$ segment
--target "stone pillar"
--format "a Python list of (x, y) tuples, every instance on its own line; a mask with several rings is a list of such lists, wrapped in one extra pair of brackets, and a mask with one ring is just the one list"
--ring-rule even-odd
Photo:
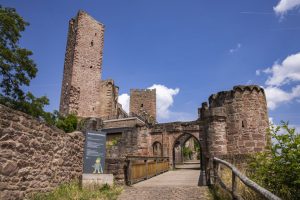
[(213, 116), (208, 119), (207, 130), (207, 144), (209, 157), (223, 155), (227, 154), (227, 147), (226, 128), (226, 118), (222, 116)]

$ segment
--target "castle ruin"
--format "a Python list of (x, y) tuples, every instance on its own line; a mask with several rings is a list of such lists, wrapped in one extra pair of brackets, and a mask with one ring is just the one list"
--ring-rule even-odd
[(266, 99), (264, 91), (261, 87), (255, 85), (243, 86), (235, 86), (232, 90), (220, 92), (209, 97), (209, 101), (202, 103), (202, 107), (198, 109), (199, 117), (193, 121), (184, 122), (156, 123), (156, 91), (147, 89), (130, 89), (130, 110), (127, 114), (118, 102), (118, 89), (113, 80), (101, 80), (104, 33), (104, 25), (98, 22), (83, 11), (79, 11), (76, 17), (70, 20), (64, 68), (60, 107), (60, 111), (63, 115), (73, 113), (82, 118), (93, 117), (100, 118), (102, 122), (98, 128), (107, 133), (107, 138), (118, 138), (117, 144), (112, 148), (108, 150), (109, 157), (114, 158), (125, 157), (129, 155), (151, 156), (155, 155), (166, 156), (170, 158), (170, 164), (174, 164), (176, 151), (174, 149), (180, 146), (192, 137), (199, 142), (201, 149), (201, 160), (214, 156), (248, 154), (263, 151), (267, 145), (268, 139), (266, 135), (266, 130), (269, 126)]
[[(152, 157), (156, 160), (169, 160), (169, 164), (165, 162), (167, 167), (182, 162), (181, 156), (184, 148), (188, 141), (195, 142), (189, 146), (199, 145), (200, 149), (196, 154), (201, 168), (200, 179), (205, 186), (204, 175), (211, 172), (208, 164), (214, 156), (225, 159), (233, 157), (239, 159), (246, 155), (263, 151), (270, 140), (265, 131), (269, 126), (266, 98), (263, 88), (255, 85), (241, 86), (235, 86), (232, 90), (219, 92), (210, 96), (208, 102), (204, 102), (198, 110), (198, 116), (194, 121), (182, 122), (156, 123), (156, 91), (147, 89), (131, 89), (130, 94), (130, 110), (127, 114), (118, 102), (118, 89), (113, 80), (101, 80), (104, 33), (104, 25), (98, 22), (83, 11), (79, 11), (76, 17), (70, 20), (65, 58), (60, 105), (60, 111), (61, 115), (75, 114), (87, 123), (82, 127), (90, 127), (94, 130), (105, 132), (107, 149), (105, 163), (105, 173), (113, 174), (116, 182), (125, 184), (126, 174), (124, 170), (128, 165), (128, 156), (141, 156), (143, 165), (145, 157)], [(62, 183), (77, 179), (82, 177), (83, 165), (85, 136), (83, 131), (68, 133), (19, 111), (0, 105), (0, 132), (1, 136), (0, 147), (0, 178), (2, 182), (0, 189), (0, 199), (21, 199), (26, 198), (33, 193), (51, 191)]]

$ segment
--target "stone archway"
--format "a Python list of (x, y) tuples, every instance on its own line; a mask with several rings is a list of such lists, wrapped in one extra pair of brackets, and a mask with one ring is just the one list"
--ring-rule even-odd
[(181, 161), (181, 164), (184, 164), (185, 160), (184, 158), (185, 156), (183, 150), (184, 149), (187, 142), (190, 141), (195, 141), (195, 142), (199, 148), (196, 150), (199, 155), (199, 160), (197, 160), (196, 158), (195, 163), (199, 163), (199, 169), (203, 169), (203, 164), (202, 160), (203, 156), (203, 152), (202, 149), (203, 149), (199, 140), (194, 134), (188, 133), (187, 132), (179, 135), (174, 141), (172, 147), (172, 155), (169, 157), (172, 158), (172, 168), (175, 169), (177, 163), (178, 165)]

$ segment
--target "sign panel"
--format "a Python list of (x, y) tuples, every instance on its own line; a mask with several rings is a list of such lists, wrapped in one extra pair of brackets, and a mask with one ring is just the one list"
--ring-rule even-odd
[(85, 146), (84, 151), (84, 164), (83, 173), (90, 174), (102, 174), (104, 171), (105, 164), (106, 150), (106, 134), (105, 132), (101, 132), (87, 131), (86, 134)]

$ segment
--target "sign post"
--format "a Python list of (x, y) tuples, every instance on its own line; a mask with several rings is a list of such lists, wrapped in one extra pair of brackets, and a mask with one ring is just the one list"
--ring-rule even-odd
[(83, 172), (87, 174), (103, 174), (104, 172), (105, 165), (106, 149), (106, 133), (104, 132), (100, 132), (88, 131), (86, 134), (85, 146), (84, 153), (84, 165)]
[(83, 167), (82, 185), (85, 187), (86, 185), (91, 186), (107, 184), (112, 185), (113, 183), (113, 175), (111, 174), (104, 174), (105, 167), (106, 149), (106, 134), (105, 132), (87, 131), (85, 135), (86, 137), (84, 150)]

